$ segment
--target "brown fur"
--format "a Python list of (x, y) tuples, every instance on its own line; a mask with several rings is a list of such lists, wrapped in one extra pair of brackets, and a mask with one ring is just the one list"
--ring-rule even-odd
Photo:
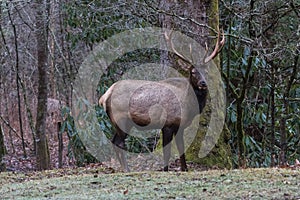
[[(168, 171), (168, 163), (170, 156), (170, 149), (169, 144), (174, 136), (180, 155), (183, 172), (187, 170), (184, 153), (183, 138), (183, 130), (189, 126), (195, 115), (199, 114), (205, 105), (207, 90), (206, 85), (202, 78), (201, 74), (197, 72), (196, 80), (184, 78), (172, 78), (157, 82), (140, 80), (122, 80), (113, 84), (99, 100), (99, 104), (103, 106), (116, 130), (116, 132), (112, 141), (116, 146), (125, 149), (125, 138), (133, 126), (141, 130), (156, 129), (162, 129), (163, 133), (164, 158), (165, 162), (164, 170)], [(117, 156), (123, 168), (128, 171), (129, 170), (125, 159), (124, 152), (116, 147)]]

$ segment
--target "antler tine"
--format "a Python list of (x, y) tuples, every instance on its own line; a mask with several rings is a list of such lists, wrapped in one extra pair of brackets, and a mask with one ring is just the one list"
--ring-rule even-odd
[[(204, 63), (208, 63), (211, 60), (216, 57), (216, 56), (221, 50), (225, 43), (225, 38), (223, 30), (222, 33), (222, 39), (220, 42), (220, 31), (218, 31), (218, 35), (217, 40), (214, 51), (213, 50), (212, 54), (204, 59)], [(205, 55), (206, 57), (206, 54)]]
[(222, 49), (225, 43), (225, 37), (223, 29), (222, 32), (222, 39), (220, 43), (221, 47), (220, 47), (218, 52), (220, 52)]
[(170, 46), (173, 52), (184, 61), (188, 63), (191, 63), (191, 61), (187, 59), (184, 55), (180, 54), (174, 47), (174, 44), (173, 44), (171, 36), (172, 36), (173, 32), (172, 30), (168, 36), (167, 31), (164, 32), (165, 38), (168, 44), (170, 44)]
[(205, 53), (203, 58), (202, 63), (206, 63), (205, 60), (206, 56), (207, 58), (208, 50), (209, 50), (208, 47), (207, 42), (205, 42)]

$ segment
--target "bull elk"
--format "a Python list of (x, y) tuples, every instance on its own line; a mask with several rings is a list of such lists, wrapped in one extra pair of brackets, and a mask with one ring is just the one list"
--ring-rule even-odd
[[(128, 165), (124, 155), (125, 141), (127, 135), (133, 127), (141, 130), (158, 129), (162, 129), (164, 167), (164, 171), (168, 171), (168, 166), (171, 153), (171, 142), (174, 137), (180, 157), (181, 167), (181, 171), (187, 171), (186, 159), (185, 158), (183, 136), (184, 129), (190, 125), (195, 116), (202, 111), (206, 103), (206, 98), (208, 91), (206, 82), (202, 74), (193, 66), (191, 61), (175, 50), (171, 37), (172, 31), (171, 34), (165, 33), (166, 41), (173, 51), (183, 62), (188, 64), (188, 68), (181, 63), (181, 69), (188, 71), (189, 78), (178, 77), (170, 78), (160, 81), (130, 80), (121, 80), (113, 84), (99, 100), (99, 105), (103, 107), (109, 117), (111, 122), (115, 129), (115, 132), (112, 141), (118, 159), (124, 171), (129, 171)], [(219, 52), (224, 44), (225, 40), (224, 34), (222, 34), (222, 39), (220, 42), (220, 31), (219, 33), (215, 47), (210, 56), (205, 56), (203, 62), (206, 63), (213, 59)], [(195, 110), (195, 106), (199, 108)]]

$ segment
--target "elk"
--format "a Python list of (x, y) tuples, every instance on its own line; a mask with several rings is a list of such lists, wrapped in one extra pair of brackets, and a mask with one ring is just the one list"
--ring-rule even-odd
[[(158, 81), (134, 80), (121, 80), (113, 84), (99, 99), (99, 105), (102, 106), (108, 115), (112, 124), (115, 129), (114, 135), (112, 139), (117, 157), (124, 171), (129, 171), (128, 165), (124, 155), (125, 145), (125, 140), (127, 135), (133, 127), (141, 130), (158, 129), (162, 129), (164, 171), (168, 171), (169, 160), (171, 155), (171, 142), (175, 137), (175, 141), (180, 157), (181, 171), (188, 171), (187, 167), (184, 150), (183, 132), (191, 123), (195, 116), (201, 113), (206, 103), (206, 98), (208, 91), (207, 85), (203, 75), (193, 66), (191, 61), (177, 51), (174, 47), (171, 36), (172, 32), (168, 35), (165, 31), (165, 39), (177, 57), (182, 60), (179, 64), (183, 70), (188, 71), (189, 75), (188, 78), (180, 77), (169, 78), (164, 80)], [(221, 50), (225, 42), (224, 34), (222, 34), (222, 39), (220, 42), (220, 33), (219, 31), (214, 51), (208, 56), (205, 55), (203, 62), (207, 63), (215, 57)], [(182, 61), (189, 66), (183, 65)]]

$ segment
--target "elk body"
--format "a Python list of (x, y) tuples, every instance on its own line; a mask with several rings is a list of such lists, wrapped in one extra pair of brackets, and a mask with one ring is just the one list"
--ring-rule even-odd
[[(127, 135), (133, 127), (141, 130), (158, 129), (162, 130), (164, 166), (164, 171), (168, 171), (168, 165), (171, 154), (171, 142), (174, 137), (180, 157), (181, 167), (181, 171), (187, 171), (187, 167), (185, 158), (184, 149), (183, 133), (185, 128), (189, 126), (196, 115), (202, 111), (206, 103), (206, 98), (208, 91), (207, 85), (205, 79), (197, 69), (190, 65), (188, 68), (189, 74), (189, 78), (171, 78), (160, 81), (130, 80), (122, 80), (113, 84), (99, 100), (99, 105), (103, 106), (109, 117), (112, 124), (115, 128), (115, 132), (112, 141), (115, 146), (117, 157), (123, 169), (129, 171), (126, 159), (124, 153), (121, 149), (125, 149), (125, 140)], [(219, 35), (215, 49), (211, 55), (204, 60), (207, 62), (215, 57), (224, 43), (224, 35), (221, 43), (219, 40)], [(185, 62), (191, 63), (186, 59), (173, 48), (173, 44), (171, 43), (172, 50)], [(169, 37), (166, 35), (167, 41), (170, 41)]]

